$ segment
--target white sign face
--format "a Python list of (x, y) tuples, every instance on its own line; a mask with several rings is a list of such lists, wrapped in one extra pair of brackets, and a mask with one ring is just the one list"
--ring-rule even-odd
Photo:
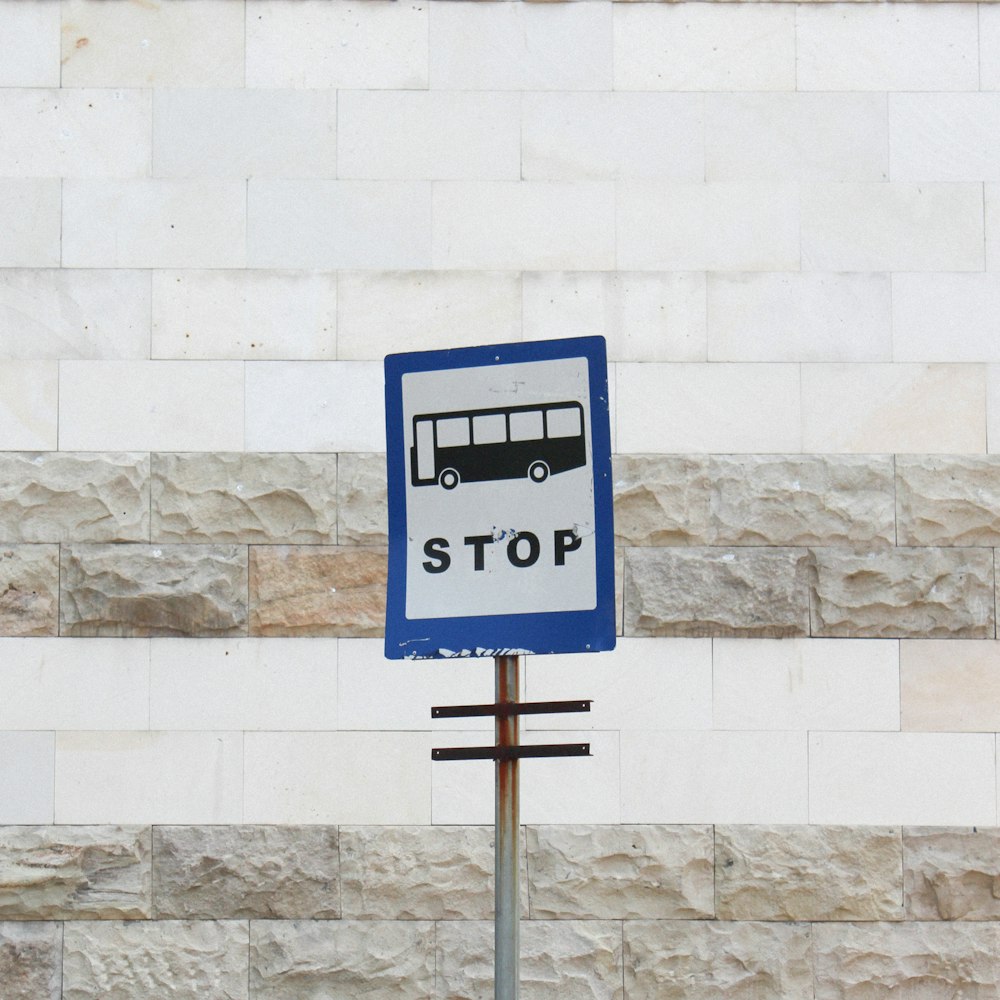
[(401, 376), (406, 470), (405, 492), (407, 541), (405, 611), (407, 619), (435, 619), (471, 616), (593, 610), (597, 605), (594, 486), (590, 386), (586, 356), (433, 371), (410, 371)]

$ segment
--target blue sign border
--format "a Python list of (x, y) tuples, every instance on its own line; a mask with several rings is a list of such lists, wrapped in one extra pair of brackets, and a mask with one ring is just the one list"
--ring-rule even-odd
[[(606, 347), (604, 337), (584, 337), (388, 355), (385, 359), (385, 397), (387, 445), (389, 542), (385, 653), (388, 659), (492, 656), (518, 652), (536, 654), (604, 651), (615, 648), (616, 634), (612, 479)], [(405, 613), (407, 542), (406, 505), (406, 457), (402, 400), (403, 374), (580, 357), (588, 360), (592, 457), (594, 482), (597, 603), (594, 610), (529, 613), (407, 620)]]

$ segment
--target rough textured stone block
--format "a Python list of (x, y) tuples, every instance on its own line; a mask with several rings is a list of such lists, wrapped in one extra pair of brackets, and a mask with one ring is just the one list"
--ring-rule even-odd
[(60, 622), (62, 634), (77, 636), (229, 636), (246, 635), (247, 581), (246, 547), (226, 545), (82, 545), (62, 548)]
[(900, 545), (931, 545), (994, 546), (1000, 544), (1000, 456), (923, 456), (901, 455), (896, 458), (896, 483), (898, 539)]
[(17, 545), (13, 546), (0, 546), (0, 636), (52, 636), (58, 633), (59, 581), (58, 547), (54, 545)]
[(812, 1000), (813, 994), (809, 928), (801, 925), (750, 923), (723, 923), (692, 921), (636, 921), (624, 923), (625, 963), (625, 993), (628, 998), (656, 998), (660, 1000), (717, 1000), (721, 997), (731, 997), (735, 1000)]
[(813, 826), (716, 826), (715, 882), (717, 895), (717, 916), (723, 920), (859, 920), (893, 920), (902, 918), (901, 866), (903, 852), (898, 828)]
[(386, 459), (384, 454), (350, 453), (344, 452), (339, 455), (337, 504), (338, 514), (338, 541), (342, 544), (373, 545), (387, 545), (387, 502)]
[(703, 545), (713, 542), (710, 505), (711, 489), (708, 473), (709, 461), (707, 457), (679, 455), (616, 455), (613, 460), (615, 530), (617, 543), (628, 545)]
[(552, 826), (528, 827), (528, 835), (531, 917), (540, 918), (629, 919), (688, 919), (714, 916), (713, 842), (710, 826), (647, 826)]
[[(442, 920), (491, 918), (494, 906), (494, 827), (464, 826), (369, 826), (341, 827), (342, 900), (344, 918)], [(522, 843), (521, 872), (522, 917), (527, 917), (528, 899), (524, 847)]]
[(625, 634), (636, 636), (734, 636), (775, 638), (802, 635), (809, 633), (808, 552), (802, 549), (772, 548), (736, 549), (636, 549), (625, 550)]
[(329, 547), (253, 546), (250, 550), (250, 633), (256, 636), (333, 636), (370, 637), (383, 635), (387, 568), (385, 548)]
[(65, 924), (63, 963), (63, 1000), (149, 1000), (162, 997), (174, 1000), (248, 1000), (247, 968), (248, 926), (246, 922), (112, 921), (99, 923), (73, 922)]
[(894, 543), (893, 469), (891, 456), (832, 456), (738, 455), (710, 457), (708, 474), (712, 495), (713, 544), (725, 545), (830, 545), (865, 542)]
[(315, 1000), (348, 997), (393, 998), (399, 1000), (423, 1000), (432, 995), (434, 983), (434, 925), (428, 922), (382, 921), (320, 923), (301, 921), (262, 921), (251, 924), (250, 967), (251, 995), (257, 1000)]
[(1000, 920), (1000, 829), (943, 828), (903, 828), (904, 867), (903, 872), (906, 916), (910, 919), (923, 920)]
[(335, 918), (340, 916), (338, 835), (335, 826), (156, 826), (153, 831), (154, 859), (154, 898), (157, 917), (189, 919), (288, 918)]
[(820, 548), (813, 551), (815, 570), (811, 607), (813, 635), (830, 637), (987, 638), (994, 635), (994, 580), (993, 553), (989, 550), (963, 549), (896, 549), (858, 554), (836, 549)]
[(898, 924), (875, 923), (863, 924), (818, 923), (814, 928), (815, 1000), (884, 1000), (889, 997), (910, 1000), (949, 998), (965, 1000), (994, 1000), (998, 996), (997, 955), (998, 935), (996, 925), (987, 924), (913, 923)]
[(263, 542), (311, 543), (336, 541), (337, 455), (328, 454), (191, 453), (187, 454), (155, 454), (152, 461), (152, 540), (164, 542), (206, 541), (240, 543)]
[[(623, 997), (622, 980), (622, 940), (620, 923), (601, 921), (530, 921), (521, 924), (520, 989), (523, 1000), (619, 1000)], [(493, 995), (494, 961), (493, 922), (468, 921), (437, 924), (436, 984), (435, 995), (440, 1000), (486, 1000)]]
[(62, 945), (62, 927), (56, 923), (34, 922), (30, 923), (0, 922), (0, 994), (6, 1000), (61, 1000)]
[(0, 828), (0, 918), (33, 919), (144, 919), (151, 915), (151, 886), (150, 831), (148, 827), (120, 826), (89, 827), (85, 826), (9, 826)]
[(107, 454), (23, 453), (0, 453), (0, 542), (87, 542), (142, 541), (149, 538), (149, 460), (147, 455), (127, 454)]

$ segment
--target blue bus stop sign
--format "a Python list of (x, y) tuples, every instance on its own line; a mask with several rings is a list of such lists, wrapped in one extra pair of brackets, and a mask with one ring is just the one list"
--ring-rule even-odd
[(385, 652), (389, 659), (597, 651), (615, 648), (612, 490), (606, 348), (601, 336), (390, 355), (385, 360), (385, 384), (389, 517), (389, 567)]

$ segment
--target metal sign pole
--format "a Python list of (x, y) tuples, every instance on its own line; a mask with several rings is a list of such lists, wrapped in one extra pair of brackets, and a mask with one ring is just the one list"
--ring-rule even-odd
[[(518, 1000), (519, 994), (519, 761), (518, 756), (498, 754), (495, 768), (495, 1000)], [(497, 707), (519, 702), (519, 676), (520, 656), (497, 656), (495, 661)], [(519, 746), (519, 713), (498, 711), (496, 715), (496, 748), (513, 748)]]

